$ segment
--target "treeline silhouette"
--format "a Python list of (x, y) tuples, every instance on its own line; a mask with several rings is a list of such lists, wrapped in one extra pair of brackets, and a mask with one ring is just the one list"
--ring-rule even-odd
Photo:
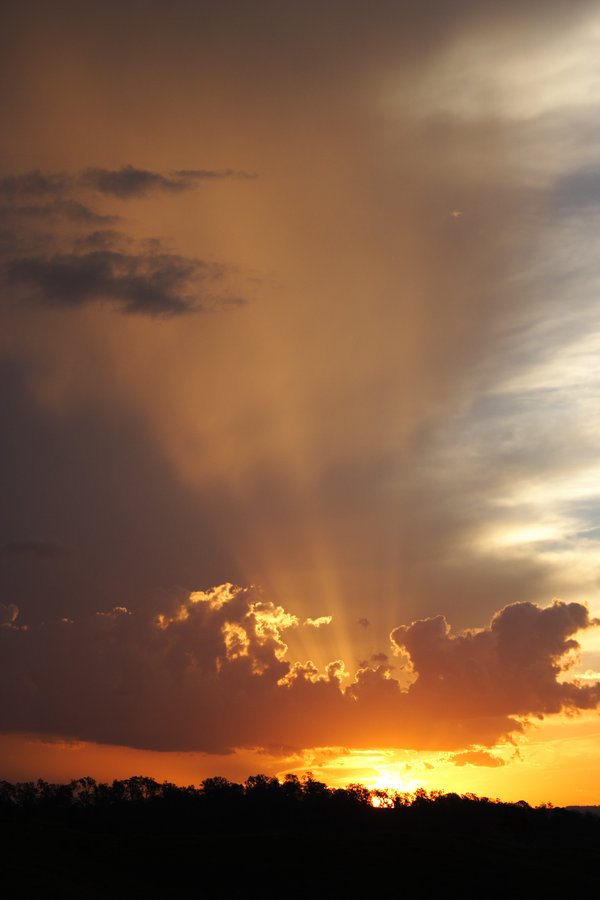
[(600, 817), (545, 805), (531, 808), (526, 802), (509, 803), (469, 794), (417, 791), (412, 794), (373, 790), (356, 783), (344, 788), (330, 788), (308, 773), (301, 778), (288, 774), (283, 781), (259, 773), (238, 784), (219, 777), (205, 779), (198, 787), (184, 787), (139, 776), (104, 784), (85, 777), (65, 784), (0, 782), (0, 838), (2, 842), (4, 878), (10, 871), (18, 886), (12, 897), (53, 896), (83, 898), (155, 896), (213, 898), (334, 898), (369, 891), (393, 896), (436, 896), (438, 891), (459, 890), (463, 897), (523, 896), (543, 888), (550, 897), (557, 891), (600, 887)]
[(369, 789), (361, 784), (351, 784), (344, 788), (332, 788), (314, 778), (310, 772), (301, 777), (288, 773), (283, 781), (263, 774), (252, 775), (242, 785), (220, 777), (207, 778), (198, 786), (184, 787), (143, 776), (135, 776), (110, 783), (97, 783), (91, 776), (74, 780), (66, 784), (55, 784), (40, 780), (13, 784), (0, 781), (0, 818), (5, 822), (27, 821), (72, 823), (92, 827), (155, 827), (159, 825), (183, 831), (205, 828), (236, 829), (240, 823), (285, 828), (307, 825), (312, 829), (335, 827), (345, 830), (423, 825), (446, 827), (451, 821), (454, 827), (505, 827), (515, 829), (596, 830), (600, 837), (600, 819), (590, 814), (583, 814), (548, 804), (532, 807), (524, 801), (510, 803), (469, 794), (460, 795), (420, 789), (412, 793)]

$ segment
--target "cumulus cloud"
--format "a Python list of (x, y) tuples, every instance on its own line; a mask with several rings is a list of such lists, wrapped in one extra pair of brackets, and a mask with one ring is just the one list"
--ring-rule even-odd
[(316, 618), (307, 618), (304, 623), (305, 625), (319, 629), (321, 626), (330, 624), (332, 620), (333, 616), (321, 616)]
[(73, 622), (57, 621), (23, 631), (3, 628), (0, 670), (0, 725), (3, 730), (59, 734), (72, 738), (150, 748), (223, 752), (242, 746), (379, 746), (466, 751), (455, 758), (456, 764), (498, 765), (472, 745), (489, 746), (523, 728), (522, 718), (595, 707), (600, 698), (600, 685), (558, 681), (577, 645), (573, 635), (594, 625), (583, 605), (556, 602), (546, 610), (530, 604), (513, 604), (497, 614), (488, 628), (452, 635), (441, 617), (398, 627), (392, 634), (393, 646), (409, 656), (416, 679), (403, 687), (386, 654), (377, 654), (351, 675), (339, 659), (320, 669), (313, 662), (291, 662), (284, 634), (301, 626), (299, 618), (265, 598), (260, 592), (227, 584), (205, 591), (193, 592), (183, 603), (153, 619), (141, 618), (121, 607)]
[(565, 667), (565, 658), (580, 646), (571, 636), (598, 623), (590, 618), (586, 607), (578, 603), (556, 602), (544, 609), (528, 602), (510, 605), (494, 615), (489, 627), (453, 635), (444, 617), (438, 616), (395, 628), (390, 637), (397, 651), (407, 653), (418, 678), (410, 690), (415, 699), (435, 714), (521, 716), (557, 713), (563, 709), (594, 708), (599, 699), (598, 686), (583, 687), (571, 682), (560, 682), (556, 680)]
[(112, 610), (106, 611), (100, 611), (96, 612), (96, 615), (103, 618), (109, 618), (114, 619), (124, 615), (131, 615), (130, 611), (126, 607), (122, 606), (115, 606)]

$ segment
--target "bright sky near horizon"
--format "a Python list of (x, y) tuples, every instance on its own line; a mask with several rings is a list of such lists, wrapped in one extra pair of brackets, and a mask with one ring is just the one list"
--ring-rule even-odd
[(3, 10), (0, 32), (0, 409), (0, 779), (123, 777), (138, 773), (182, 781), (311, 770), (330, 783), (469, 791), (529, 802), (600, 803), (600, 778), (591, 762), (600, 749), (600, 366), (600, 13), (597, 2), (551, 0), (319, 2), (163, 0), (33, 3)]

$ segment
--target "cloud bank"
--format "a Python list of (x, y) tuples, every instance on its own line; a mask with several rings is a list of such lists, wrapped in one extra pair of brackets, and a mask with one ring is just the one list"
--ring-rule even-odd
[[(453, 634), (443, 617), (423, 619), (395, 629), (390, 638), (399, 662), (396, 670), (382, 653), (349, 674), (342, 659), (330, 662), (321, 672), (312, 662), (290, 662), (285, 634), (301, 626), (299, 618), (264, 598), (259, 592), (226, 584), (210, 590), (194, 592), (176, 608), (153, 619), (133, 615), (123, 606), (76, 621), (65, 619), (22, 629), (14, 606), (6, 608), (1, 631), (0, 726), (3, 731), (50, 733), (76, 739), (151, 749), (225, 753), (236, 747), (283, 746), (302, 748), (333, 745), (467, 751), (471, 745), (490, 746), (521, 731), (527, 718), (594, 708), (600, 700), (600, 682), (586, 683), (565, 679), (579, 645), (573, 636), (596, 625), (583, 604), (555, 602), (545, 609), (530, 603), (517, 603), (500, 610), (486, 628)], [(456, 764), (496, 765), (480, 753), (455, 757)]]

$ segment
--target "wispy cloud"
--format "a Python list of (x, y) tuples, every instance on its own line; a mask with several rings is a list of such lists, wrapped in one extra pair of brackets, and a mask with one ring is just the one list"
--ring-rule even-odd
[[(7, 175), (0, 179), (0, 198), (4, 198), (3, 213), (15, 222), (14, 232), (8, 236), (3, 263), (4, 285), (10, 302), (30, 302), (65, 309), (76, 309), (92, 303), (103, 302), (124, 313), (148, 316), (155, 318), (234, 308), (245, 301), (226, 284), (231, 268), (220, 263), (182, 255), (166, 250), (161, 240), (136, 242), (125, 233), (126, 220), (110, 211), (98, 211), (86, 200), (90, 190), (100, 195), (125, 201), (155, 192), (176, 193), (192, 189), (203, 180), (255, 177), (249, 173), (232, 170), (194, 169), (163, 173), (126, 165), (119, 169), (89, 168), (79, 173), (59, 173), (36, 170), (18, 175)], [(57, 220), (65, 222), (75, 231), (70, 236), (57, 227)], [(105, 228), (119, 222), (121, 231)], [(40, 227), (45, 229), (41, 237), (35, 229)]]
[(121, 200), (145, 196), (154, 191), (179, 192), (192, 189), (201, 181), (234, 178), (247, 179), (257, 177), (251, 173), (229, 169), (212, 170), (204, 169), (176, 170), (168, 174), (136, 168), (130, 164), (119, 169), (89, 168), (80, 175), (80, 180), (83, 185), (89, 186), (103, 194), (115, 197)]
[(38, 169), (18, 174), (10, 174), (0, 177), (0, 195), (5, 201), (14, 202), (51, 196), (58, 197), (86, 189), (92, 189), (98, 193), (124, 200), (145, 196), (155, 191), (164, 192), (179, 192), (194, 189), (200, 182), (227, 179), (253, 179), (257, 177), (256, 173), (230, 169), (183, 169), (166, 172), (144, 169), (128, 164), (118, 168), (89, 167), (77, 173), (43, 171)]
[(5, 216), (22, 217), (27, 219), (48, 220), (57, 217), (61, 217), (81, 225), (94, 225), (111, 224), (119, 221), (120, 217), (116, 215), (99, 213), (88, 205), (76, 200), (65, 198), (57, 198), (48, 203), (41, 203), (16, 206), (5, 205), (2, 209)]
[(225, 269), (217, 265), (168, 253), (125, 252), (114, 249), (105, 249), (81, 253), (76, 253), (44, 257), (26, 257), (11, 261), (7, 267), (7, 284), (25, 289), (25, 297), (40, 303), (69, 308), (81, 306), (97, 301), (111, 302), (124, 312), (152, 316), (177, 315), (203, 310), (223, 308), (240, 301), (229, 301), (212, 294), (209, 286), (223, 277)]

